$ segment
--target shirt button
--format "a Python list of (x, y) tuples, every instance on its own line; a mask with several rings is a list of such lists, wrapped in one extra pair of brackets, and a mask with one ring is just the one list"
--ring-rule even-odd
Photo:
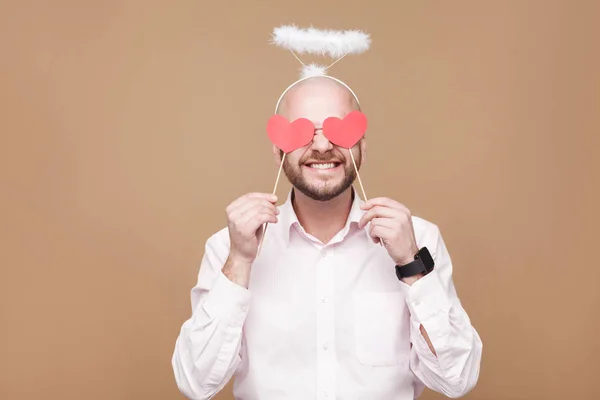
[(327, 256), (327, 252), (325, 251), (324, 250), (321, 254), (321, 258), (326, 258)]
[(327, 350), (329, 347), (328, 343), (326, 343), (328, 342), (324, 343), (323, 348), (325, 350)]
[(328, 395), (328, 391), (325, 390), (323, 393), (326, 398)]
[(328, 299), (326, 296), (323, 296), (322, 299), (322, 303), (327, 303)]

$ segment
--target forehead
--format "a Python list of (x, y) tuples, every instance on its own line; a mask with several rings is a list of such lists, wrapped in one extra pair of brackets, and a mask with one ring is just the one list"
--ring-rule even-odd
[(317, 124), (321, 124), (326, 117), (334, 116), (341, 118), (356, 108), (354, 98), (350, 91), (345, 87), (337, 82), (327, 78), (314, 79), (301, 82), (289, 90), (284, 97), (280, 105), (279, 112), (290, 121), (300, 118), (306, 118)]

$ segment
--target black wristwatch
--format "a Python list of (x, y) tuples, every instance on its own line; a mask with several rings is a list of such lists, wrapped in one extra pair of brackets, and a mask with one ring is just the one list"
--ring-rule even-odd
[(413, 261), (409, 263), (402, 266), (395, 265), (395, 268), (397, 277), (401, 280), (404, 278), (410, 277), (421, 273), (425, 275), (432, 271), (434, 267), (434, 261), (427, 247), (422, 247), (419, 251), (415, 256)]

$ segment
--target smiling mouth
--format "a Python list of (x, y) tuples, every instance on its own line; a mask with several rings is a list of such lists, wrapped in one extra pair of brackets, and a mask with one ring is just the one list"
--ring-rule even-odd
[(315, 169), (324, 170), (331, 169), (335, 168), (341, 164), (338, 162), (331, 162), (329, 163), (309, 163), (305, 164), (307, 167)]

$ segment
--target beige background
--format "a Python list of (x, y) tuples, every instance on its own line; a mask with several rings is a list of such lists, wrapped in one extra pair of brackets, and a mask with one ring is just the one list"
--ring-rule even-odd
[[(196, 278), (206, 238), (225, 224), (224, 207), (246, 191), (270, 191), (276, 174), (264, 126), (281, 91), (295, 79), (299, 67), (291, 55), (268, 44), (272, 27), (288, 22), (340, 29), (361, 27), (372, 34), (373, 48), (363, 56), (347, 58), (331, 72), (355, 88), (370, 121), (368, 162), (362, 174), (368, 196), (391, 196), (440, 226), (456, 264), (455, 281), (460, 296), (485, 344), (480, 382), (468, 399), (600, 399), (598, 384), (598, 252), (600, 61), (598, 48), (600, 1), (384, 1), (304, 2), (102, 1), (5, 1), (0, 2), (0, 172), (1, 181), (0, 268), (0, 399), (180, 399), (169, 362), (179, 327), (190, 314), (189, 292)], [(217, 399), (231, 399), (231, 384)], [(427, 391), (424, 400), (442, 397)]]

